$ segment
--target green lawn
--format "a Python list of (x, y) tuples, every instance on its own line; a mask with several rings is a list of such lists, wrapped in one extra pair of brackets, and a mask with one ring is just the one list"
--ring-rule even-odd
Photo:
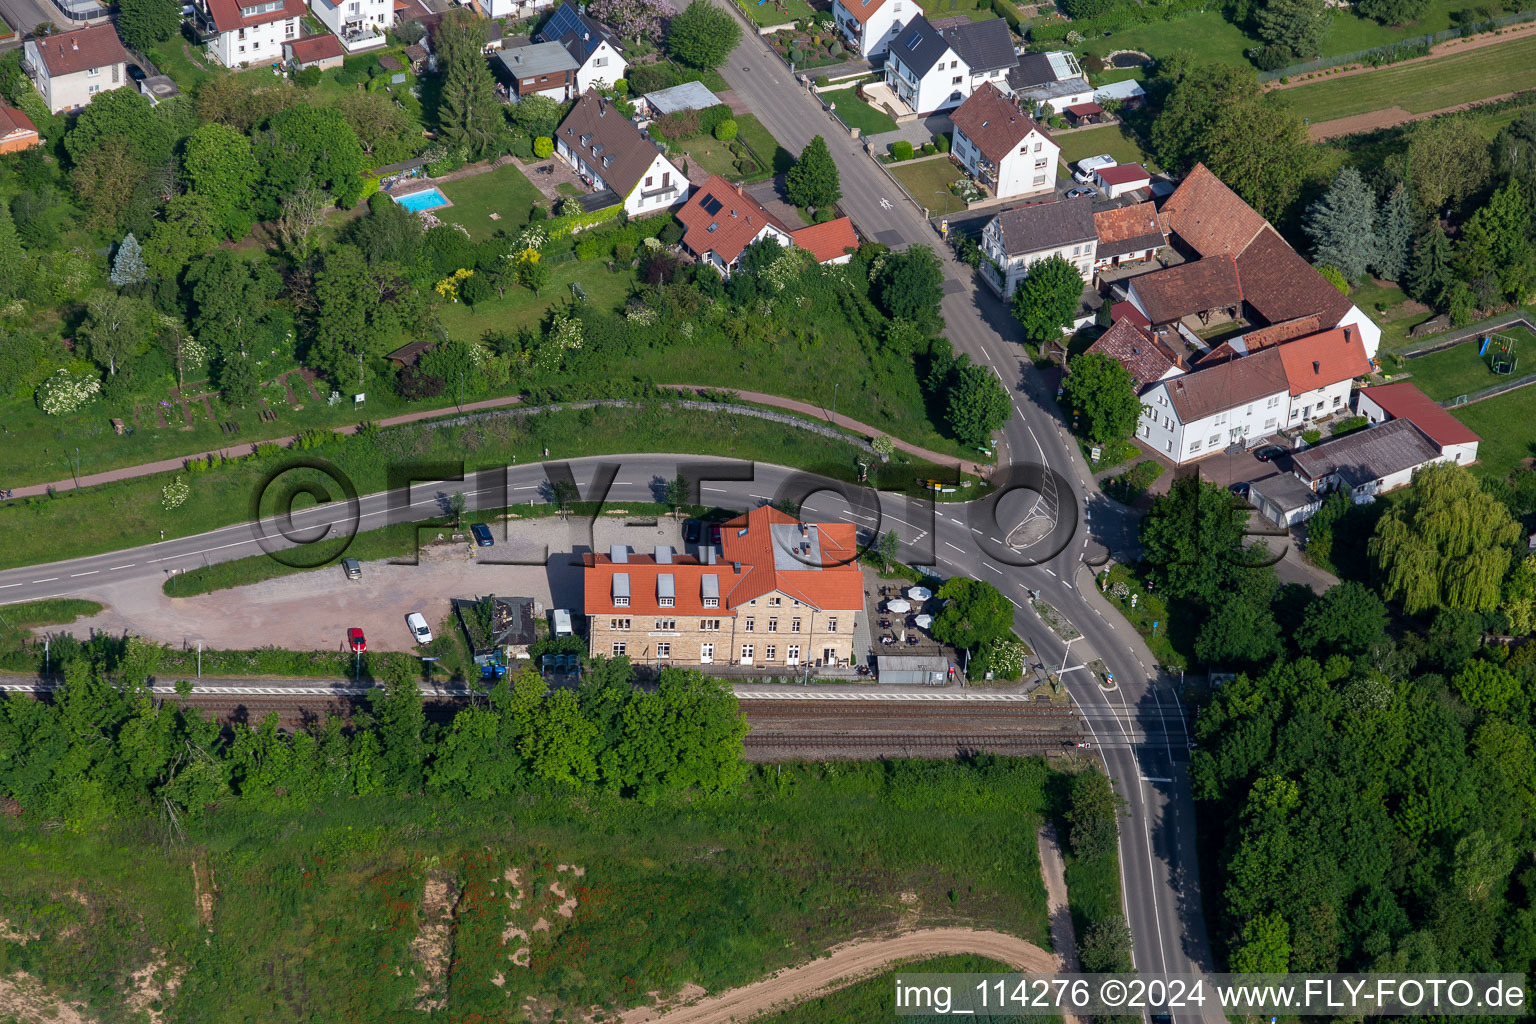
[[(455, 205), (436, 211), (438, 216), (445, 224), (460, 223), (476, 242), (489, 238), (499, 229), (513, 234), (527, 222), (530, 208), (544, 198), (515, 165), (510, 163), (496, 170), (446, 183), (438, 187)], [(491, 213), (499, 213), (499, 219), (491, 219)]]
[(1536, 422), (1536, 387), (1527, 386), (1490, 399), (1452, 409), (1452, 414), (1481, 437), (1479, 448), (1479, 463), (1473, 468), (1481, 474), (1502, 478), (1536, 455), (1536, 433), (1530, 426)]
[(1478, 355), (1479, 342), (1474, 340), (1440, 351), (1407, 360), (1403, 363), (1402, 370), (1411, 375), (1412, 383), (1434, 400), (1441, 401), (1480, 390), (1498, 383), (1500, 378), (1491, 371), (1487, 359)]
[(946, 156), (922, 160), (889, 164), (888, 168), (919, 203), (936, 213), (947, 208), (953, 210), (962, 208), (960, 202), (950, 194), (948, 187), (951, 183), (968, 175)]
[(1275, 95), (1302, 116), (1315, 121), (1325, 121), (1397, 106), (1417, 114), (1506, 93), (1536, 87), (1536, 46), (1528, 39), (1486, 47), (1415, 64), (1393, 66), (1346, 78), (1323, 79), (1279, 92)]
[(808, 23), (814, 12), (805, 0), (737, 0), (738, 6), (757, 24), (764, 27), (785, 24), (791, 21), (797, 21), (804, 25)]
[(634, 274), (626, 267), (621, 274), (607, 270), (605, 261), (582, 261), (574, 259), (552, 265), (549, 282), (538, 297), (523, 287), (508, 288), (506, 296), (471, 307), (461, 303), (444, 304), (437, 312), (439, 320), (450, 335), (472, 340), (477, 339), (490, 329), (514, 331), (521, 327), (537, 325), (551, 307), (562, 304), (573, 295), (571, 283), (580, 283), (593, 307), (612, 311), (622, 306), (635, 282)]
[(828, 102), (835, 104), (835, 113), (850, 127), (859, 129), (864, 136), (876, 135), (897, 130), (896, 122), (890, 116), (860, 99), (855, 88), (821, 93), (822, 98)]
[(1061, 158), (1074, 168), (1078, 160), (1107, 152), (1119, 163), (1139, 163), (1150, 171), (1157, 169), (1149, 156), (1143, 151), (1134, 135), (1124, 125), (1106, 125), (1079, 131), (1060, 133), (1054, 137), (1061, 146)]
[[(677, 157), (686, 157), (689, 163), (732, 181), (747, 179), (761, 174), (767, 170), (754, 159), (750, 150), (738, 146), (740, 157), (732, 152), (733, 143), (722, 142), (706, 133), (671, 146)], [(738, 163), (745, 164), (744, 168), (738, 167)]]
[(785, 148), (751, 112), (734, 116), (738, 126), (738, 139), (745, 142), (761, 161), (766, 161), (772, 174), (786, 173), (794, 163), (797, 156)]

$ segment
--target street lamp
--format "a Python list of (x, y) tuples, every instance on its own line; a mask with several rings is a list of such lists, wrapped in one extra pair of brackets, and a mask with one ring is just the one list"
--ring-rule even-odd
[(1082, 637), (1078, 636), (1070, 639), (1066, 641), (1066, 645), (1064, 652), (1061, 668), (1058, 673), (1058, 680), (1064, 674), (1070, 650), (1071, 644)]
[(840, 381), (834, 381), (834, 388), (832, 408), (832, 418), (833, 426), (836, 426), (836, 410), (837, 390), (840, 385)]

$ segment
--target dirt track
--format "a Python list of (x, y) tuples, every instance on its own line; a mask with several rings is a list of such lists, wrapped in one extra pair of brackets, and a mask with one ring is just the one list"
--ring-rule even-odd
[(1500, 101), (1518, 94), (1507, 93), (1436, 110), (1417, 113), (1413, 113), (1397, 106), (1328, 121), (1314, 123), (1307, 127), (1310, 141), (1318, 141), (1396, 126)]
[[(1514, 40), (1536, 32), (1536, 21), (1504, 28), (1497, 32), (1489, 32), (1470, 37), (1445, 40), (1432, 46), (1428, 55), (1377, 67), (1360, 65), (1322, 76), (1328, 80), (1370, 73), (1388, 68), (1399, 68)], [(1319, 78), (1308, 78), (1306, 74), (1301, 74), (1284, 83), (1277, 80), (1262, 84), (1265, 91), (1276, 91), (1317, 83)]]
[(804, 965), (783, 970), (763, 980), (703, 999), (692, 1005), (668, 1011), (642, 1007), (627, 1011), (622, 1017), (624, 1024), (727, 1024), (744, 1021), (782, 1004), (791, 1004), (836, 989), (873, 974), (892, 963), (943, 955), (974, 954), (995, 960), (1027, 973), (1048, 973), (1062, 969), (1058, 957), (1022, 939), (997, 932), (960, 928), (936, 928), (911, 932), (892, 939), (854, 941), (834, 948), (826, 955)]

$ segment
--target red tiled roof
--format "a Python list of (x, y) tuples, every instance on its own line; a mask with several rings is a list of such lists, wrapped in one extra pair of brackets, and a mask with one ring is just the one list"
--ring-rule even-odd
[(211, 15), (219, 32), (222, 33), (273, 22), (301, 18), (305, 11), (304, 0), (285, 0), (283, 7), (277, 10), (248, 16), (242, 14), (240, 0), (206, 0)]
[(307, 64), (324, 60), (342, 57), (344, 51), (338, 38), (330, 34), (305, 37), (287, 44), (294, 60), (302, 64)]
[(677, 216), (685, 228), (684, 245), (697, 255), (712, 251), (728, 264), (734, 262), (749, 245), (768, 227), (789, 233), (782, 223), (750, 196), (718, 175), (712, 175), (678, 211)]
[(1109, 256), (1151, 248), (1159, 248), (1166, 243), (1166, 236), (1155, 207), (1150, 201), (1096, 212), (1093, 217), (1100, 255)]
[(1319, 274), (1271, 228), (1267, 227), (1238, 257), (1237, 264), (1243, 287), (1243, 298), (1264, 320), (1272, 324), (1312, 314), (1318, 315), (1322, 324), (1330, 326), (1339, 324), (1352, 307), (1352, 302)]
[(1184, 368), (1176, 355), (1164, 345), (1153, 338), (1128, 317), (1117, 321), (1085, 351), (1108, 355), (1121, 363), (1136, 382), (1138, 391), (1163, 378), (1169, 370)]
[(1236, 263), (1229, 255), (1219, 255), (1135, 277), (1130, 282), (1131, 289), (1140, 300), (1151, 322), (1158, 325), (1170, 323), (1186, 316), (1228, 306), (1239, 305), (1245, 297), (1238, 275)]
[(1099, 169), (1094, 173), (1107, 185), (1123, 185), (1139, 181), (1150, 181), (1150, 174), (1139, 164), (1134, 163)]
[(1088, 102), (1069, 106), (1064, 108), (1064, 112), (1076, 116), (1085, 116), (1105, 113), (1103, 107), (1099, 104), (1095, 102)]
[(103, 23), (89, 27), (30, 40), (36, 46), (50, 76), (66, 75), (94, 68), (106, 67), (119, 62), (127, 63), (130, 59), (111, 23)]
[(1198, 360), (1199, 366), (1203, 368), (1276, 345), (1289, 340), (1317, 332), (1321, 325), (1316, 314), (1251, 330), (1238, 339), (1222, 343), (1209, 351)]
[(1358, 326), (1350, 325), (1299, 338), (1279, 345), (1278, 349), (1293, 396), (1365, 375), (1370, 372), (1370, 361), (1364, 350), (1364, 343)]
[(843, 217), (818, 224), (814, 224), (790, 233), (795, 245), (810, 250), (819, 264), (845, 256), (847, 249), (857, 249), (859, 242), (849, 217)]
[(1360, 396), (1369, 398), (1393, 419), (1407, 419), (1443, 448), (1449, 445), (1481, 441), (1480, 437), (1410, 382), (1401, 382), (1362, 389)]
[(860, 24), (866, 23), (871, 16), (882, 7), (885, 0), (838, 0), (850, 16)]
[(19, 134), (37, 134), (37, 129), (24, 112), (0, 103), (0, 139), (6, 139)]
[(1008, 98), (990, 82), (985, 82), (951, 115), (952, 124), (994, 164), (1000, 164), (1032, 131), (1038, 131), (1049, 140), (1048, 134), (1012, 100)]
[(1268, 223), (1202, 164), (1198, 164), (1164, 203), (1161, 210), (1167, 228), (1203, 257), (1223, 253), (1235, 256), (1243, 251)]
[[(584, 556), (584, 609), (586, 614), (679, 615), (704, 615), (729, 617), (735, 614), (722, 600), (721, 607), (705, 608), (703, 604), (703, 579), (707, 574), (717, 577), (722, 599), (732, 573), (731, 565), (704, 565), (692, 556), (674, 555), (672, 563), (657, 563), (654, 556), (630, 552), (625, 562), (616, 563), (606, 554)], [(673, 577), (674, 605), (663, 608), (660, 604), (657, 578), (665, 574)], [(621, 607), (614, 603), (613, 578), (617, 575), (627, 576), (629, 591), (629, 604)]]
[[(818, 609), (859, 609), (863, 607), (863, 582), (857, 562), (858, 547), (855, 527), (851, 523), (819, 524), (806, 528), (815, 532), (820, 559), (814, 566), (803, 569), (776, 569), (776, 555), (786, 555), (784, 536), (797, 541), (799, 521), (772, 506), (764, 506), (721, 525), (722, 561), (730, 578), (721, 580), (728, 588), (728, 602), (731, 608), (775, 590)], [(742, 563), (742, 575), (735, 577), (732, 565)], [(785, 528), (774, 538), (774, 526)], [(797, 564), (807, 564), (790, 557)]]
[(1150, 328), (1150, 322), (1144, 314), (1132, 303), (1128, 301), (1120, 301), (1111, 306), (1111, 318), (1113, 323), (1123, 319), (1128, 319), (1137, 326), (1143, 328)]

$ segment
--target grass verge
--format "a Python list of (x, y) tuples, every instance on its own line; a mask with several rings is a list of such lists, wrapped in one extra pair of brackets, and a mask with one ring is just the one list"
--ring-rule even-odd
[[(1175, 648), (1168, 635), (1170, 621), (1166, 605), (1160, 595), (1149, 593), (1126, 565), (1116, 563), (1107, 570), (1107, 587), (1102, 591), (1103, 595), (1141, 635), (1161, 665), (1182, 670), (1187, 666), (1186, 658)], [(1103, 586), (1106, 574), (1100, 573), (1097, 578)]]
[(1526, 386), (1496, 397), (1452, 409), (1452, 414), (1480, 436), (1479, 461), (1472, 469), (1480, 474), (1502, 479), (1536, 455), (1536, 447), (1528, 425), (1536, 421), (1536, 386)]
[(835, 104), (835, 112), (849, 127), (856, 128), (865, 136), (876, 135), (897, 130), (897, 124), (893, 118), (858, 97), (856, 87), (845, 90), (829, 91), (821, 95), (825, 101)]

